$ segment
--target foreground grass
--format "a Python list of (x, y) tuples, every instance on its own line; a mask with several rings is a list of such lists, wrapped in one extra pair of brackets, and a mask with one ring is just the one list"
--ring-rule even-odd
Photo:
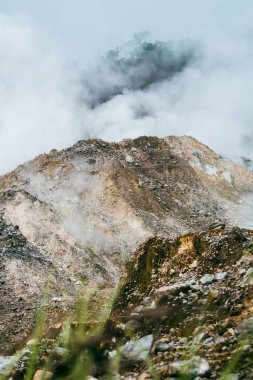
[[(103, 344), (103, 333), (106, 328), (109, 315), (116, 296), (116, 293), (101, 307), (99, 312), (97, 309), (94, 316), (93, 300), (96, 294), (90, 293), (89, 297), (85, 300), (80, 299), (76, 305), (75, 311), (72, 315), (65, 319), (60, 332), (57, 337), (53, 339), (49, 338), (45, 335), (45, 330), (47, 322), (47, 310), (44, 306), (38, 311), (36, 326), (25, 352), (22, 350), (15, 355), (13, 361), (7, 369), (5, 374), (0, 375), (0, 380), (9, 380), (12, 370), (25, 354), (29, 356), (23, 373), (18, 377), (13, 376), (12, 380), (33, 380), (35, 372), (39, 369), (43, 371), (39, 380), (48, 380), (48, 374), (52, 371), (52, 380), (84, 380), (93, 374), (101, 372), (104, 380), (112, 380), (119, 371), (120, 362), (122, 357), (120, 350), (116, 348), (115, 354), (111, 360), (104, 360), (102, 353), (104, 349)], [(230, 380), (232, 374), (236, 373), (239, 364), (241, 359), (245, 353), (247, 346), (251, 344), (253, 336), (253, 326), (251, 325), (246, 335), (242, 337), (238, 344), (237, 348), (219, 378), (219, 380)], [(197, 355), (200, 345), (199, 334), (192, 341), (185, 351), (185, 359), (192, 358)], [(151, 358), (147, 357), (145, 365), (153, 379), (159, 380), (160, 376), (153, 367)], [(177, 377), (180, 379), (189, 380), (193, 378), (191, 373), (188, 374), (187, 372)], [(90, 319), (92, 314), (94, 319)], [(101, 352), (98, 351), (101, 346)]]

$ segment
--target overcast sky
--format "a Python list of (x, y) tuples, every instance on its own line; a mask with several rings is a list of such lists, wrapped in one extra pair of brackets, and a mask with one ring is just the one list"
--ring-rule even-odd
[[(233, 158), (245, 155), (253, 158), (253, 110), (252, 106), (253, 88), (253, 0), (52, 0), (0, 0), (0, 174), (12, 169), (19, 164), (53, 148), (61, 149), (90, 136), (112, 141), (144, 135), (164, 136), (173, 134), (194, 136), (218, 152)], [(109, 50), (123, 45), (132, 39), (135, 33), (150, 31), (150, 41), (186, 41), (186, 45), (199, 42), (201, 59), (189, 61), (175, 76), (166, 78), (152, 59), (135, 68), (123, 67), (123, 72), (107, 64), (100, 58)], [(143, 90), (143, 83), (153, 77), (157, 68), (159, 80)], [(179, 47), (174, 56), (175, 61), (181, 61), (183, 52)], [(133, 75), (140, 79), (140, 83), (133, 81)], [(166, 58), (162, 68), (166, 72)], [(170, 56), (164, 47), (165, 57)], [(106, 102), (98, 103), (105, 98)]]
[(63, 45), (76, 59), (89, 60), (97, 54), (105, 51), (131, 39), (134, 33), (146, 30), (150, 31), (151, 35), (154, 39), (167, 40), (195, 38), (210, 38), (221, 35), (232, 36), (242, 33), (250, 33), (253, 19), (253, 0), (126, 0), (45, 0), (41, 1), (31, 0), (0, 0), (0, 10), (12, 15), (21, 14), (30, 18), (39, 26), (48, 30), (52, 38), (56, 39), (58, 43)]

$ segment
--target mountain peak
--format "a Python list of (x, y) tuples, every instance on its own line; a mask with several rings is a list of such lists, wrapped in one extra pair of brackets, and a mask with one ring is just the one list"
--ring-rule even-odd
[[(0, 178), (0, 208), (3, 222), (9, 226), (18, 226), (20, 233), (32, 249), (38, 253), (41, 260), (50, 264), (53, 269), (53, 273), (48, 273), (48, 266), (41, 266), (39, 275), (33, 271), (33, 257), (28, 262), (25, 256), (13, 257), (9, 254), (1, 256), (1, 276), (8, 278), (8, 286), (3, 284), (3, 289), (10, 294), (11, 304), (19, 309), (23, 316), (22, 324), (26, 323), (25, 306), (30, 296), (35, 297), (36, 305), (40, 304), (46, 278), (51, 277), (51, 294), (48, 301), (52, 308), (56, 301), (59, 312), (58, 318), (74, 305), (78, 297), (85, 297), (88, 289), (103, 289), (105, 299), (109, 296), (124, 271), (124, 266), (136, 248), (148, 239), (157, 235), (166, 238), (175, 238), (182, 234), (207, 230), (211, 224), (218, 220), (229, 228), (237, 224), (236, 212), (245, 193), (253, 190), (253, 174), (237, 164), (218, 155), (195, 139), (187, 136), (178, 137), (174, 136), (163, 138), (143, 136), (133, 140), (129, 139), (116, 143), (111, 143), (100, 140), (82, 140), (71, 147), (60, 151), (53, 150), (48, 154), (39, 155), (34, 160), (21, 165), (14, 171)], [(4, 314), (10, 311), (4, 297), (0, 302)], [(16, 334), (14, 346), (24, 340), (23, 334)], [(13, 325), (3, 323), (4, 338)], [(9, 270), (14, 266), (22, 268), (20, 272)], [(8, 239), (2, 244), (9, 253)], [(19, 298), (24, 299), (24, 305), (20, 307)], [(0, 337), (0, 346), (6, 344)], [(33, 291), (35, 282), (37, 290)], [(14, 347), (10, 343), (9, 350)]]

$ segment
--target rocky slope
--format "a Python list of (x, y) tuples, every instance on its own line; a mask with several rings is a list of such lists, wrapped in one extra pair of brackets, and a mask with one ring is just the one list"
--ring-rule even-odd
[[(100, 292), (99, 298), (104, 302), (117, 284), (127, 262), (138, 245), (153, 236), (174, 237), (192, 231), (202, 231), (218, 219), (230, 226), (237, 224), (238, 216), (236, 210), (240, 208), (246, 194), (253, 192), (253, 174), (234, 163), (220, 156), (190, 137), (170, 137), (162, 139), (151, 137), (142, 137), (135, 140), (128, 140), (118, 143), (108, 143), (98, 140), (80, 141), (72, 147), (59, 152), (55, 151), (39, 156), (32, 161), (20, 166), (14, 171), (0, 178), (0, 208), (3, 228), (1, 234), (0, 276), (4, 285), (1, 290), (6, 296), (2, 298), (0, 348), (1, 353), (9, 353), (27, 338), (33, 326), (37, 309), (44, 299), (50, 312), (49, 325), (61, 320), (78, 298), (86, 296), (92, 290)], [(15, 329), (15, 340), (5, 338), (19, 322), (22, 326)], [(13, 241), (14, 247), (10, 252), (8, 244)]]
[(173, 241), (161, 238), (153, 238), (139, 248), (135, 256), (128, 266), (128, 274), (120, 294), (115, 304), (111, 317), (117, 327), (124, 331), (125, 339), (124, 345), (120, 344), (120, 350), (122, 357), (120, 369), (122, 374), (137, 377), (143, 372), (146, 377), (153, 377), (143, 360), (139, 360), (138, 355), (133, 355), (140, 338), (149, 337), (149, 346), (144, 350), (151, 355), (154, 370), (163, 378), (177, 377), (187, 372), (189, 378), (218, 378), (221, 374), (230, 373), (229, 379), (253, 379), (252, 357), (253, 353), (252, 339), (253, 327), (252, 322), (253, 296), (253, 231), (235, 228), (230, 230), (216, 230), (183, 236)]
[[(1, 252), (0, 303), (0, 310), (1, 320), (0, 329), (2, 354), (11, 346), (15, 344), (17, 335), (20, 340), (27, 338), (27, 334), (31, 333), (31, 327), (34, 321), (34, 310), (38, 305), (38, 298), (42, 297), (41, 290), (41, 283), (45, 284), (46, 278), (40, 278), (40, 273), (49, 271), (51, 266), (50, 262), (42, 258), (38, 249), (29, 243), (26, 239), (20, 232), (18, 226), (7, 225), (0, 214), (0, 248)], [(28, 287), (28, 282), (24, 281), (24, 278), (28, 278), (30, 275), (33, 279), (33, 283)]]
[(253, 351), (252, 339), (253, 329), (252, 313), (253, 305), (253, 232), (236, 228), (226, 230), (218, 228), (212, 231), (185, 235), (173, 240), (162, 238), (152, 238), (138, 248), (133, 258), (127, 266), (127, 273), (102, 336), (81, 343), (61, 361), (51, 363), (50, 369), (53, 379), (73, 379), (73, 363), (80, 353), (93, 354), (94, 363), (90, 370), (91, 375), (102, 378), (114, 367), (113, 373), (122, 379), (200, 379), (219, 379), (228, 380), (241, 379), (250, 380), (253, 376), (253, 367), (252, 363)]
[[(101, 335), (84, 336), (73, 344), (69, 351), (61, 347), (57, 347), (58, 357), (45, 358), (45, 354), (41, 355), (36, 368), (42, 368), (47, 364), (47, 375), (53, 380), (64, 378), (70, 380), (76, 379), (74, 363), (82, 363), (83, 358), (92, 358), (92, 363), (87, 362), (81, 373), (103, 379), (110, 374), (111, 378), (126, 379), (195, 379), (250, 380), (253, 376), (253, 347), (252, 343), (253, 327), (252, 315), (253, 305), (253, 231), (236, 228), (226, 229), (218, 227), (210, 231), (185, 235), (174, 239), (153, 237), (140, 246), (127, 266), (127, 270), (118, 295), (115, 300), (110, 316)], [(21, 359), (12, 374), (12, 380), (22, 379), (24, 372)], [(63, 351), (64, 355), (58, 356)]]

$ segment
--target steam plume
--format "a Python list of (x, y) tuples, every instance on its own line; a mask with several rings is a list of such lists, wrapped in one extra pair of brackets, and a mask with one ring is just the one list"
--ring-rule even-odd
[(48, 36), (30, 21), (19, 17), (13, 17), (0, 14), (0, 174), (12, 169), (17, 165), (49, 149), (67, 147), (79, 139), (90, 137), (102, 138), (111, 141), (147, 135), (167, 136), (173, 134), (180, 135), (187, 134), (195, 137), (220, 153), (233, 158), (241, 156), (253, 158), (252, 147), (253, 135), (252, 131), (253, 115), (251, 100), (253, 96), (253, 56), (251, 37), (240, 36), (232, 41), (221, 36), (219, 40), (172, 43), (152, 41), (147, 34), (138, 35), (129, 43), (108, 53), (96, 62), (93, 67), (80, 72), (76, 65), (71, 64), (71, 58), (61, 51), (52, 37)]
[(113, 99), (116, 96), (123, 95), (127, 92), (142, 91), (149, 90), (155, 85), (172, 79), (177, 75), (183, 72), (184, 69), (194, 61), (195, 55), (194, 47), (189, 44), (184, 44), (176, 45), (159, 41), (151, 42), (147, 40), (148, 34), (144, 33), (136, 34), (134, 39), (122, 47), (108, 52), (101, 60), (91, 72), (87, 73), (83, 81), (84, 99), (87, 105), (94, 108)]

